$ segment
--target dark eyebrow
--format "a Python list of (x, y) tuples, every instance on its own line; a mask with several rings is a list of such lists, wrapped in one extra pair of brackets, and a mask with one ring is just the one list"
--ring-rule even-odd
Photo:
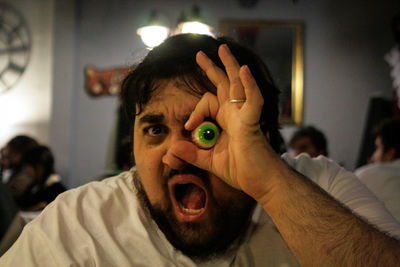
[(164, 115), (160, 114), (147, 114), (143, 116), (139, 119), (139, 126), (145, 123), (161, 123), (164, 119)]

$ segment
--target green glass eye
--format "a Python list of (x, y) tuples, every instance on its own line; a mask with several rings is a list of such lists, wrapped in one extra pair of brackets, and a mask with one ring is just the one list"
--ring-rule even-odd
[(218, 139), (219, 135), (219, 128), (213, 123), (209, 121), (206, 121), (202, 123), (192, 132), (192, 137), (194, 142), (201, 148), (208, 149), (215, 145)]

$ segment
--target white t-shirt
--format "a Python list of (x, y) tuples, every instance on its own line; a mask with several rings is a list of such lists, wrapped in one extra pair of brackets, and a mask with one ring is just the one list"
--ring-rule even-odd
[[(125, 172), (121, 175), (98, 182), (93, 182), (62, 194), (46, 208), (40, 216), (26, 226), (20, 237), (14, 245), (0, 260), (0, 266), (102, 266), (106, 267), (115, 266), (121, 267), (126, 266), (298, 266), (297, 261), (269, 220), (267, 215), (261, 207), (257, 205), (252, 218), (252, 224), (245, 235), (243, 244), (235, 251), (215, 260), (204, 263), (196, 263), (171, 246), (157, 226), (140, 206), (136, 198), (132, 172)], [(355, 176), (324, 157), (312, 159), (304, 155), (294, 158), (284, 154), (284, 161), (312, 180), (355, 212), (380, 228), (399, 237), (400, 227), (375, 197)]]
[(400, 158), (391, 162), (383, 163), (372, 164), (364, 166), (356, 170), (355, 173), (364, 184), (382, 201), (383, 201), (386, 207), (396, 219), (400, 222)]

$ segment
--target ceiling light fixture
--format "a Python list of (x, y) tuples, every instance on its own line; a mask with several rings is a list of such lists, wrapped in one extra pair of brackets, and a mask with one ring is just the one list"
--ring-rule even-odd
[(137, 33), (141, 38), (143, 42), (146, 46), (151, 48), (156, 46), (158, 45), (168, 37), (170, 31), (168, 27), (161, 21), (161, 17), (159, 13), (155, 10), (152, 10), (148, 19), (144, 26), (137, 29)]
[(144, 44), (150, 49), (158, 45), (163, 41), (171, 34), (173, 35), (185, 33), (191, 33), (204, 34), (213, 36), (212, 27), (206, 24), (200, 13), (200, 8), (197, 6), (193, 6), (189, 15), (187, 17), (183, 11), (180, 18), (179, 17), (177, 28), (171, 31), (166, 25), (167, 23), (161, 21), (161, 16), (156, 10), (152, 10), (148, 19), (144, 26), (138, 29), (137, 33), (141, 38)]

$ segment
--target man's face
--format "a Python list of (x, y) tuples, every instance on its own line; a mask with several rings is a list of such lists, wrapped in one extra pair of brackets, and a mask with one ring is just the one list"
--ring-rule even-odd
[(22, 155), (19, 153), (14, 152), (14, 151), (7, 146), (1, 150), (1, 164), (2, 164), (4, 169), (11, 169), (19, 166), (21, 162)]
[(296, 141), (292, 144), (294, 156), (300, 155), (298, 154), (302, 153), (306, 153), (310, 155), (310, 157), (316, 157), (320, 155), (321, 154), (316, 148), (309, 137), (305, 136), (304, 137), (300, 137), (296, 139)]
[(15, 196), (21, 196), (27, 189), (31, 185), (36, 182), (36, 172), (34, 168), (30, 166), (24, 166), (15, 174), (14, 174), (13, 178), (9, 183), (10, 190), (14, 197)]
[(9, 152), (7, 147), (5, 147), (0, 150), (0, 166), (5, 170), (11, 169), (10, 168), (10, 163), (8, 154)]
[(382, 143), (382, 139), (379, 135), (375, 140), (375, 150), (369, 161), (369, 163), (376, 163), (387, 162), (392, 161), (394, 157), (393, 158), (392, 152), (390, 149), (387, 151), (385, 151), (383, 141)]
[(162, 84), (153, 94), (151, 99), (144, 107), (142, 112), (135, 118), (134, 135), (134, 155), (137, 169), (141, 185), (139, 187), (139, 198), (144, 206), (148, 208), (153, 218), (171, 243), (186, 254), (192, 257), (203, 258), (224, 251), (241, 232), (245, 229), (255, 201), (241, 191), (234, 189), (212, 174), (197, 168), (171, 155), (168, 150), (174, 142), (181, 140), (191, 141), (191, 134), (184, 129), (184, 124), (200, 99), (199, 97), (189, 93), (185, 85), (179, 84), (174, 80)]

